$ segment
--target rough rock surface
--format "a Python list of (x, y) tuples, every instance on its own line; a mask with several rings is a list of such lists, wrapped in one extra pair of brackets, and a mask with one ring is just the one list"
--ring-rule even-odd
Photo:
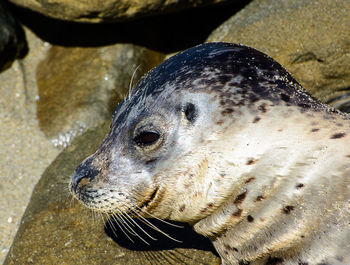
[(196, 7), (211, 4), (215, 4), (223, 2), (229, 2), (229, 0), (184, 0), (180, 1), (176, 0), (107, 0), (103, 1), (97, 0), (78, 0), (80, 1), (68, 0), (9, 0), (16, 4), (54, 18), (64, 20), (84, 22), (103, 22), (120, 21), (132, 19), (140, 17), (148, 16), (152, 14), (157, 14), (179, 10), (192, 7)]
[(12, 14), (8, 8), (6, 3), (4, 1), (0, 1), (0, 71), (10, 66), (13, 60), (17, 58), (22, 57), (26, 54), (27, 50), (27, 46), (24, 32), (21, 26), (17, 20)]
[(17, 229), (20, 223), (21, 217), (29, 201), (31, 193), (36, 183), (44, 170), (52, 161), (58, 153), (59, 150), (53, 146), (38, 127), (38, 122), (36, 118), (36, 100), (37, 96), (36, 75), (36, 67), (40, 61), (45, 55), (50, 46), (33, 35), (30, 31), (26, 30), (26, 35), (31, 52), (22, 60), (15, 61), (10, 68), (0, 73), (0, 169), (0, 264), (3, 261), (15, 235)]
[(92, 48), (76, 47), (72, 48), (55, 46), (50, 49), (45, 58), (39, 65), (37, 69), (37, 80), (39, 92), (39, 99), (37, 103), (39, 126), (48, 138), (52, 139), (56, 145), (67, 145), (73, 137), (80, 134), (88, 128), (97, 126), (104, 121), (110, 119), (114, 108), (128, 93), (130, 83), (133, 76), (133, 84), (146, 72), (161, 62), (164, 56), (145, 48), (129, 44), (117, 44), (104, 47)]
[[(176, 248), (171, 250), (136, 251), (123, 248), (116, 244), (106, 234), (103, 229), (104, 225), (103, 218), (94, 215), (71, 198), (68, 191), (68, 184), (72, 173), (79, 162), (94, 151), (105, 136), (109, 128), (109, 122), (97, 129), (90, 130), (81, 136), (72, 141), (71, 145), (63, 151), (47, 169), (35, 188), (29, 205), (23, 217), (21, 226), (6, 260), (5, 264), (113, 264), (133, 265), (140, 264), (178, 264), (182, 262), (189, 264), (219, 264), (219, 258), (210, 252), (201, 250)], [(121, 235), (122, 231), (116, 230), (117, 237)]]
[(349, 93), (350, 82), (350, 1), (336, 0), (284, 0), (280, 1), (268, 0), (257, 0), (252, 2), (213, 32), (206, 41), (222, 41), (240, 43), (256, 48), (266, 53), (275, 59), (287, 69), (309, 91), (324, 101), (329, 101), (333, 98)]

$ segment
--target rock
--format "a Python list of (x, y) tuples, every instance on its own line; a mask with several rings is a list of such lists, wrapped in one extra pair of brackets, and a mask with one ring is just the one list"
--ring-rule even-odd
[(161, 62), (164, 56), (161, 54), (142, 47), (129, 44), (116, 44), (105, 47), (91, 48), (77, 47), (73, 48), (54, 46), (50, 49), (46, 57), (39, 65), (37, 69), (37, 80), (39, 92), (39, 99), (37, 103), (39, 126), (48, 138), (52, 139), (55, 145), (67, 145), (73, 137), (82, 133), (88, 128), (97, 126), (111, 118), (114, 107), (128, 94), (130, 83), (134, 72), (133, 84), (146, 72)]
[(42, 39), (52, 44), (60, 46), (80, 47), (98, 47), (112, 45), (118, 43), (130, 43), (148, 48), (163, 53), (170, 53), (189, 48), (204, 42), (212, 30), (216, 28), (244, 6), (250, 0), (242, 0), (240, 1), (234, 1), (229, 4), (209, 6), (198, 8), (186, 9), (179, 12), (169, 13), (157, 16), (151, 16), (136, 20), (117, 23), (80, 23), (53, 19), (27, 9), (18, 7), (14, 8), (16, 15), (25, 26), (29, 28)]
[(25, 32), (30, 52), (21, 60), (17, 60), (12, 63), (11, 67), (0, 73), (0, 169), (0, 263), (1, 265), (10, 247), (33, 189), (39, 178), (45, 169), (52, 161), (56, 156), (59, 150), (52, 145), (39, 128), (36, 116), (36, 99), (38, 95), (38, 89), (36, 83), (36, 68), (40, 60), (42, 60), (50, 46), (39, 39), (30, 31), (25, 28)]
[(158, 0), (107, 0), (103, 1), (97, 0), (84, 1), (62, 0), (43, 0), (39, 1), (35, 0), (9, 0), (17, 5), (30, 9), (56, 19), (83, 22), (111, 22), (122, 21), (157, 14), (166, 13), (188, 8), (220, 3), (229, 2), (229, 0), (206, 0), (196, 1), (190, 0), (182, 1), (172, 0), (168, 1)]
[[(104, 223), (108, 217), (96, 216), (80, 205), (69, 196), (68, 185), (72, 173), (81, 160), (92, 153), (105, 136), (109, 129), (109, 122), (103, 125), (87, 132), (73, 140), (70, 146), (66, 148), (46, 170), (35, 188), (29, 205), (24, 215), (13, 245), (4, 264), (8, 265), (13, 264), (119, 264), (127, 265), (152, 264), (157, 260), (157, 264), (177, 264), (181, 263), (192, 264), (219, 264), (219, 258), (208, 251), (189, 248), (176, 248), (169, 250), (137, 251), (121, 247), (112, 241), (104, 231)], [(121, 232), (117, 230), (115, 233), (120, 236)]]
[(7, 6), (6, 2), (0, 0), (0, 71), (9, 67), (14, 59), (19, 58), (23, 58), (27, 51), (27, 46), (24, 32), (20, 24), (12, 14)]
[(271, 56), (281, 64), (307, 89), (317, 97), (326, 102), (338, 97), (349, 95), (350, 81), (350, 2), (341, 0), (285, 0), (281, 1), (267, 0), (255, 0), (224, 23), (211, 34), (207, 40), (208, 42), (217, 41), (222, 41), (240, 43), (253, 47)]

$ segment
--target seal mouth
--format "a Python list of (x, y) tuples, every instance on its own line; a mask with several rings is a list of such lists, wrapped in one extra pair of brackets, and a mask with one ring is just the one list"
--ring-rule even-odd
[(155, 207), (156, 198), (158, 197), (157, 195), (159, 192), (160, 188), (158, 187), (156, 187), (151, 194), (146, 200), (142, 202), (140, 206), (139, 206), (142, 211), (146, 211), (148, 208), (148, 210)]

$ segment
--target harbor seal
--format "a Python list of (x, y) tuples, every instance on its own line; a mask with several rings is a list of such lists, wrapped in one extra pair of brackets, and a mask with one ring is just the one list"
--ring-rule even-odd
[(307, 93), (280, 64), (257, 50), (241, 45), (225, 43), (207, 43), (187, 50), (172, 57), (153, 69), (140, 80), (131, 94), (115, 109), (109, 133), (96, 152), (79, 165), (73, 175), (70, 186), (71, 193), (86, 206), (94, 210), (121, 216), (121, 220), (130, 216), (153, 217), (190, 223), (197, 233), (209, 237), (220, 256), (223, 264), (272, 264), (321, 265), (350, 264), (350, 116), (321, 103)]

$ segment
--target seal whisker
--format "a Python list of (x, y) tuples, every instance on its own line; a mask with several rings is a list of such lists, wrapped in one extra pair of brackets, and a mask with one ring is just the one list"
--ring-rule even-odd
[[(161, 222), (174, 227), (179, 228), (183, 228), (185, 227), (181, 225), (177, 225), (169, 222), (165, 220), (159, 218), (150, 213), (143, 209), (142, 209), (136, 205), (134, 206), (138, 211), (150, 216), (155, 219)], [(137, 213), (140, 217), (140, 214), (133, 209), (135, 213)]]
[(111, 218), (108, 218), (107, 221), (111, 228), (113, 234), (117, 239), (118, 237), (118, 236), (116, 232), (116, 229), (113, 223), (114, 222), (109, 219)]
[[(162, 234), (172, 240), (179, 243), (181, 243), (183, 242), (172, 237), (168, 234), (157, 227), (149, 221), (144, 217), (137, 212), (132, 209), (133, 212), (138, 215), (140, 220), (151, 228), (152, 228), (156, 231)], [(170, 224), (169, 222), (168, 224)]]
[(128, 99), (129, 101), (132, 94), (134, 88), (133, 83), (134, 78), (136, 73), (138, 69), (141, 65), (140, 63), (136, 68), (133, 73), (130, 81), (129, 88), (129, 89)]
[[(123, 214), (127, 216), (124, 217), (135, 225), (145, 234), (150, 238), (151, 238), (151, 239), (156, 241), (157, 239), (153, 237), (146, 231), (132, 218), (131, 218), (127, 213)], [(123, 215), (122, 213), (121, 214)]]
[[(149, 243), (136, 232), (136, 231), (127, 223), (131, 221), (130, 220), (126, 221), (125, 220), (124, 218), (128, 219), (127, 217), (120, 213), (117, 213), (118, 217), (120, 218), (121, 224), (128, 232), (134, 236), (138, 237), (141, 240), (146, 244), (149, 245)], [(141, 230), (141, 231), (145, 232), (145, 231), (136, 224)], [(151, 236), (146, 233), (144, 234), (147, 234), (150, 238), (154, 239)], [(118, 208), (117, 210), (119, 211)]]
[(123, 218), (120, 213), (113, 213), (111, 216), (114, 221), (118, 223), (120, 223), (120, 224), (125, 230), (127, 232), (134, 236), (137, 236), (136, 232), (135, 232)]
[[(134, 243), (134, 239), (133, 241), (130, 236), (125, 232), (120, 223), (120, 221), (118, 217), (114, 215), (116, 214), (115, 213), (111, 215), (113, 219), (119, 228), (129, 240), (133, 243)], [(117, 231), (117, 230), (114, 226), (112, 221), (109, 220), (112, 228), (114, 228), (111, 230)]]

